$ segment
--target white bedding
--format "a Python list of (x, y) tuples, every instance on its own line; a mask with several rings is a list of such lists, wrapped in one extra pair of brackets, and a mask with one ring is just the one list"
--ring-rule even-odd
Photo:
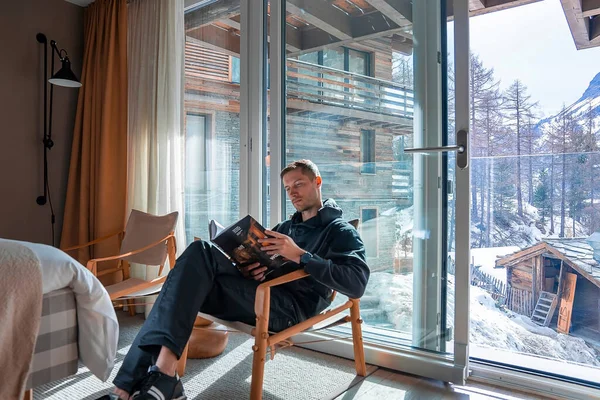
[[(114, 366), (119, 334), (119, 324), (111, 300), (106, 290), (98, 279), (81, 264), (64, 252), (54, 247), (42, 244), (18, 241), (22, 245), (28, 247), (39, 259), (42, 270), (43, 288), (43, 294), (68, 287), (75, 293), (77, 307), (78, 333), (78, 348), (81, 362), (97, 377), (103, 381), (107, 380)], [(0, 247), (3, 241), (10, 241), (6, 239), (0, 239)]]

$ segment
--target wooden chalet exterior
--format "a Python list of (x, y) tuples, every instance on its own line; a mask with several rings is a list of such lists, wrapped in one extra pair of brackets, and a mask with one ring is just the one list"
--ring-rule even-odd
[[(375, 270), (392, 268), (398, 254), (412, 253), (409, 240), (404, 240), (399, 252), (397, 233), (397, 212), (412, 205), (412, 157), (404, 156), (401, 148), (412, 146), (413, 120), (413, 88), (393, 82), (392, 64), (393, 52), (409, 55), (413, 49), (412, 22), (413, 3), (409, 1), (371, 0), (286, 0), (286, 33), (287, 67), (286, 160), (309, 157), (318, 164), (325, 181), (323, 196), (335, 198), (344, 210), (346, 219), (359, 218), (363, 238), (366, 242), (370, 266)], [(206, 170), (215, 172), (212, 177), (197, 180), (196, 193), (190, 193), (196, 205), (187, 209), (188, 220), (206, 220), (220, 215), (208, 216), (207, 198), (217, 193), (230, 204), (220, 214), (224, 221), (237, 214), (238, 195), (233, 188), (239, 187), (239, 135), (240, 92), (239, 69), (241, 22), (241, 0), (200, 1), (185, 14), (185, 100), (186, 126), (204, 124), (203, 133), (205, 144), (196, 146)], [(470, 2), (470, 13), (474, 16), (531, 3), (538, 0), (499, 0), (492, 3), (479, 1)], [(362, 61), (366, 68), (359, 72), (349, 67), (348, 54), (367, 54)], [(346, 54), (343, 62), (327, 66), (323, 61), (323, 52)], [(449, 1), (448, 17), (452, 18), (453, 10)], [(187, 237), (191, 238), (198, 233), (189, 231)], [(318, 54), (318, 62), (309, 57)]]
[[(600, 336), (600, 269), (599, 254), (594, 255), (593, 240), (600, 242), (600, 238), (593, 236), (588, 239), (547, 239), (535, 245), (498, 259), (495, 266), (506, 268), (508, 289), (516, 289), (530, 294), (531, 307), (533, 311), (532, 320), (542, 325), (554, 327), (561, 333), (574, 333), (587, 331), (589, 335)], [(508, 298), (509, 308), (511, 302), (516, 300)]]
[[(326, 183), (323, 196), (334, 198), (342, 208), (347, 219), (361, 218), (361, 232), (366, 242), (370, 266), (374, 269), (392, 268), (394, 262), (396, 218), (393, 212), (410, 206), (412, 202), (412, 158), (401, 155), (401, 147), (412, 145), (413, 117), (413, 90), (392, 82), (392, 51), (401, 43), (410, 44), (401, 50), (405, 53), (411, 53), (411, 42), (405, 37), (394, 37), (393, 30), (391, 35), (329, 48), (340, 53), (351, 51), (365, 55), (365, 73), (356, 73), (305, 61), (301, 54), (296, 55), (288, 54), (286, 83), (287, 105), (286, 128), (286, 159), (310, 158), (317, 164)], [(239, 49), (231, 44), (213, 43), (217, 39), (208, 37), (209, 32), (205, 29), (201, 32), (188, 30), (185, 51), (185, 102), (186, 120), (197, 115), (207, 119), (209, 135), (218, 143), (229, 143), (232, 171), (239, 170), (239, 143), (240, 83), (235, 70)], [(226, 27), (231, 31), (238, 27), (239, 16), (232, 16), (225, 21), (221, 19), (202, 26), (219, 28), (214, 33), (222, 36)], [(290, 14), (288, 23), (304, 27), (307, 22)], [(231, 186), (237, 187), (236, 175), (232, 174)], [(288, 213), (295, 211), (289, 204)], [(367, 151), (365, 141), (371, 142)]]

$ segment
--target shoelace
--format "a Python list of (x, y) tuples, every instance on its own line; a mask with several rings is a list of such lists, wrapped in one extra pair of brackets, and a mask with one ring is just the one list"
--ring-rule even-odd
[(145, 394), (154, 384), (159, 378), (161, 374), (160, 372), (156, 371), (150, 371), (148, 375), (140, 389), (140, 394)]

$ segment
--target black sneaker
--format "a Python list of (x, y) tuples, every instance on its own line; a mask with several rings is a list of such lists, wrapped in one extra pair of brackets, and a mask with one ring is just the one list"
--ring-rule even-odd
[(118, 396), (114, 393), (110, 393), (110, 394), (105, 395), (95, 400), (124, 400)]
[(176, 375), (172, 377), (161, 372), (157, 366), (151, 366), (148, 371), (148, 375), (140, 382), (139, 389), (132, 394), (131, 399), (134, 400), (188, 400), (184, 393), (183, 386), (178, 376)]

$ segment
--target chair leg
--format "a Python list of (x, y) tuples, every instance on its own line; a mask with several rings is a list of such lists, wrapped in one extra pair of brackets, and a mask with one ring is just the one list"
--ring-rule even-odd
[(127, 303), (130, 316), (134, 316), (136, 315), (135, 304), (135, 299), (127, 299)]
[(23, 400), (33, 400), (33, 393), (31, 388), (24, 393)]
[(180, 377), (184, 376), (187, 361), (187, 357), (189, 345), (189, 341), (188, 343), (185, 347), (180, 358), (179, 358), (177, 366), (177, 372)]
[(362, 322), (360, 316), (359, 299), (349, 299), (353, 303), (350, 310), (351, 314), (351, 321), (355, 362), (356, 373), (360, 376), (366, 376), (366, 366), (364, 352), (362, 332), (361, 326)]
[(261, 319), (257, 318), (255, 344), (253, 347), (254, 354), (253, 359), (250, 400), (262, 400), (264, 374), (264, 370), (266, 358), (268, 331), (268, 322), (261, 323)]

